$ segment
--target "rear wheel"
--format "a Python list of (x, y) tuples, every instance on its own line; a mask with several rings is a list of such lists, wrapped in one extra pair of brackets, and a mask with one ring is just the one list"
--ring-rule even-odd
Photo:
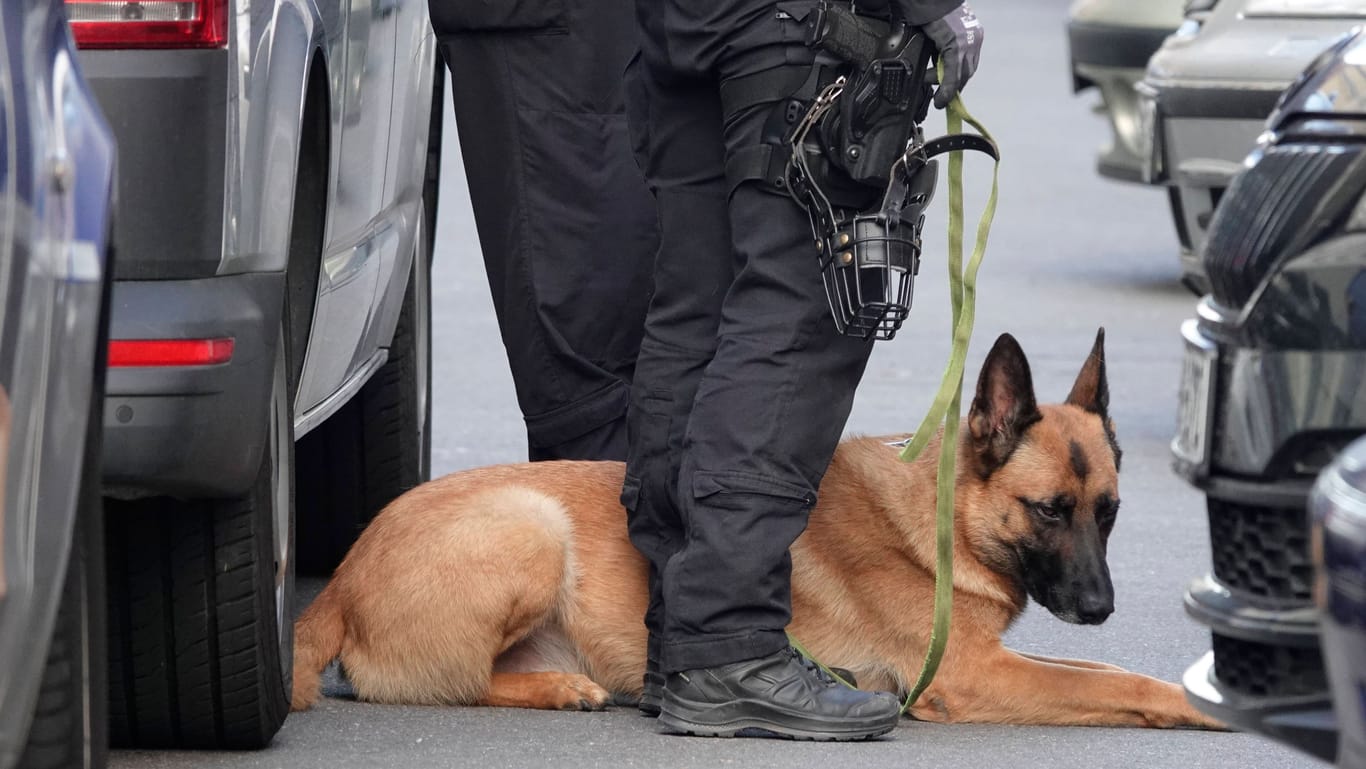
[(132, 502), (108, 500), (108, 584), (110, 739), (115, 746), (221, 748), (260, 748), (268, 744), (287, 715), (292, 676), (293, 628), (291, 607), (293, 590), (293, 416), (287, 380), (287, 358), (282, 332), (277, 347), (272, 385), (270, 426), (256, 482), (249, 494), (239, 499), (183, 501), (162, 498)]
[(354, 398), (298, 443), (299, 566), (301, 573), (329, 575), (376, 513), (396, 497), (430, 478), (431, 370), (430, 321), (430, 241), (424, 230), (414, 237), (414, 254), (402, 310), (386, 361)]

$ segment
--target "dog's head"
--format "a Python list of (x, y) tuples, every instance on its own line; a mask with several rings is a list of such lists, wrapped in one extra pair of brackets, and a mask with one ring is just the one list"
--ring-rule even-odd
[(1039, 406), (1036, 402), (1028, 363), (1017, 341), (1008, 334), (999, 337), (984, 363), (969, 414), (964, 440), (974, 498), (973, 546), (982, 559), (1059, 618), (1077, 624), (1100, 624), (1113, 612), (1113, 589), (1106, 559), (1107, 541), (1119, 511), (1118, 476), (1120, 452), (1107, 411), (1108, 395), (1102, 328), (1064, 404)]

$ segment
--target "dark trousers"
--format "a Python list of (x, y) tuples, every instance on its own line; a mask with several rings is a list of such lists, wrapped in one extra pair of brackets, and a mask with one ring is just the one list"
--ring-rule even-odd
[(827, 307), (808, 219), (792, 200), (747, 182), (731, 190), (723, 172), (728, 155), (759, 143), (768, 107), (723, 116), (719, 94), (723, 80), (771, 68), (810, 63), (812, 53), (802, 45), (801, 17), (811, 4), (704, 0), (637, 0), (643, 49), (627, 73), (627, 104), (636, 148), (658, 207), (661, 241), (654, 268), (654, 287), (632, 388), (630, 452), (623, 494), (631, 540), (651, 563), (650, 605), (646, 618), (653, 660), (666, 672), (718, 665), (769, 654), (783, 647), (790, 614), (790, 545), (805, 528), (808, 513), (846, 421), (872, 344), (837, 335)]
[[(625, 459), (629, 389), (649, 294), (651, 261), (657, 245), (654, 206), (631, 151), (623, 105), (622, 73), (637, 44), (630, 0), (429, 0), (431, 16), (450, 75), (457, 126), (479, 238), (493, 301), (527, 431), (530, 459)], [(444, 229), (440, 237), (466, 237)]]

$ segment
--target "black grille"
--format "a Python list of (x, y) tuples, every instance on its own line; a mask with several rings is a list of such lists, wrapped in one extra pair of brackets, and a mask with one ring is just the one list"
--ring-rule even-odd
[(1318, 207), (1360, 151), (1357, 147), (1313, 145), (1282, 145), (1267, 150), (1252, 167), (1237, 176), (1217, 207), (1204, 247), (1203, 260), (1213, 296), (1222, 306), (1240, 308), (1299, 233), (1323, 227), (1336, 211), (1322, 210)]
[(1214, 576), (1225, 586), (1249, 595), (1280, 601), (1310, 603), (1313, 569), (1309, 555), (1309, 524), (1304, 508), (1258, 507), (1209, 498), (1208, 511)]
[(1215, 676), (1222, 685), (1243, 694), (1263, 697), (1292, 696), (1326, 692), (1327, 684), (1322, 658), (1319, 649), (1276, 646), (1212, 634)]

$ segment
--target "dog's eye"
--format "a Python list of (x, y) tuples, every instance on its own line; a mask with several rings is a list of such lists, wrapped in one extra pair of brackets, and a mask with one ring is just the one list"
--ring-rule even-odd
[(1029, 506), (1032, 512), (1037, 516), (1048, 521), (1059, 521), (1063, 518), (1061, 511), (1050, 505), (1036, 503)]
[(1099, 501), (1096, 508), (1095, 518), (1099, 526), (1107, 530), (1112, 527), (1116, 520), (1119, 507), (1118, 501), (1113, 500), (1107, 495), (1103, 495)]

